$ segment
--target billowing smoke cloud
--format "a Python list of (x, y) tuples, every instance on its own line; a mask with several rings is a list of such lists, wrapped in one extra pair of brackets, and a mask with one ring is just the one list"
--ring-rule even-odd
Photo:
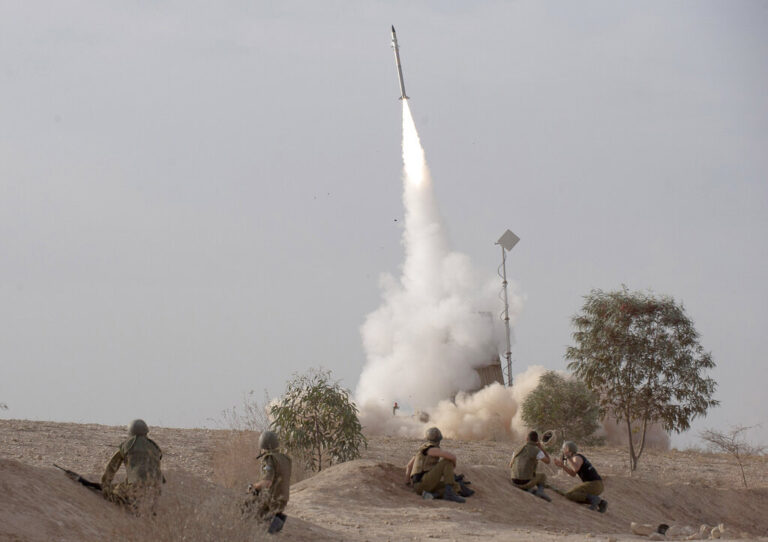
[[(368, 316), (361, 330), (367, 358), (356, 392), (356, 399), (365, 431), (399, 436), (422, 437), (427, 427), (438, 426), (446, 437), (462, 439), (520, 439), (530, 429), (522, 422), (520, 408), (525, 398), (537, 385), (545, 369), (534, 365), (516, 377), (514, 388), (493, 384), (474, 393), (480, 382), (475, 367), (489, 364), (498, 354), (500, 334), (498, 315), (499, 307), (499, 280), (476, 272), (467, 256), (450, 250), (435, 199), (432, 182), (408, 103), (403, 103), (403, 139), (405, 230), (403, 238), (405, 258), (400, 279), (387, 275), (382, 278), (382, 305)], [(612, 421), (607, 421), (604, 430), (608, 444), (621, 444), (626, 434)], [(656, 426), (649, 430), (650, 445), (668, 445), (668, 436)], [(513, 323), (523, 303), (514, 290), (510, 298), (510, 316)], [(392, 405), (399, 402), (403, 410), (393, 416)]]
[[(475, 367), (489, 364), (498, 355), (499, 333), (499, 282), (490, 274), (480, 274), (473, 267), (467, 256), (450, 250), (435, 199), (432, 182), (408, 103), (403, 104), (403, 143), (405, 226), (403, 238), (405, 258), (400, 279), (389, 276), (382, 277), (383, 304), (368, 316), (361, 330), (367, 360), (355, 394), (367, 430), (385, 430), (390, 434), (421, 435), (423, 424), (403, 416), (393, 419), (391, 407), (395, 401), (407, 409), (430, 412), (433, 424), (445, 419), (460, 434), (473, 434), (476, 438), (487, 437), (501, 418), (508, 425), (516, 409), (509, 391), (500, 386), (485, 390), (474, 396), (458, 395), (455, 405), (445, 399), (453, 398), (459, 391), (476, 389), (480, 382)], [(522, 302), (514, 293), (511, 297), (511, 316), (513, 323)], [(469, 430), (470, 420), (479, 421), (487, 430)], [(455, 430), (441, 425), (447, 436)]]

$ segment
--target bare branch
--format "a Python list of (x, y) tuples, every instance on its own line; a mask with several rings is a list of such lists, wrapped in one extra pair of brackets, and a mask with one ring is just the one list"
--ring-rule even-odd
[(735, 426), (726, 432), (709, 429), (700, 433), (700, 438), (705, 441), (710, 449), (717, 452), (729, 454), (734, 457), (740, 469), (744, 486), (746, 489), (748, 487), (744, 468), (744, 458), (761, 454), (768, 448), (764, 445), (753, 445), (746, 441), (744, 437), (745, 432), (757, 426)]

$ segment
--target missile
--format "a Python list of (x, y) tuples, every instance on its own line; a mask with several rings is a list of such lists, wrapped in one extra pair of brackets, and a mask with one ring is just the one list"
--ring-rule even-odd
[(391, 29), (392, 39), (392, 46), (394, 50), (395, 59), (398, 72), (399, 83), (401, 92), (400, 100), (409, 99), (409, 98), (406, 94), (403, 77), (401, 63), (399, 55), (399, 48), (397, 40), (396, 33), (394, 26), (393, 25)]

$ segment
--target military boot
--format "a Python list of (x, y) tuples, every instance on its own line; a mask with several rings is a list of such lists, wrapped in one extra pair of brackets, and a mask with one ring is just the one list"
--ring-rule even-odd
[(273, 518), (268, 528), (267, 533), (270, 534), (275, 534), (282, 530), (284, 524), (284, 520), (276, 514)]
[(590, 510), (597, 511), (599, 505), (602, 500), (601, 498), (596, 495), (587, 495), (586, 499), (590, 506), (589, 507)]
[(463, 497), (468, 497), (472, 496), (475, 492), (475, 491), (467, 487), (465, 483), (462, 481), (458, 481), (460, 488), (459, 495)]
[(422, 498), (425, 500), (433, 500), (436, 498), (435, 494), (427, 491), (423, 491), (422, 494)]
[(447, 485), (444, 490), (443, 498), (446, 500), (459, 503), (465, 503), (466, 501), (464, 498), (456, 494), (452, 486)]
[(529, 493), (530, 492), (540, 498), (548, 502), (551, 502), (551, 498), (544, 492), (544, 489), (543, 484), (539, 484), (534, 488), (529, 489)]
[[(602, 499), (598, 505), (598, 511), (601, 513), (605, 513), (607, 509), (608, 504), (606, 500)], [(662, 530), (657, 531), (663, 535), (666, 531), (666, 529)], [(658, 528), (661, 529), (661, 526)]]

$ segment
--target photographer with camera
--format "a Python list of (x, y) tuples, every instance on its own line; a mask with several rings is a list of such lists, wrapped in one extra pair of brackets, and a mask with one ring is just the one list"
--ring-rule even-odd
[(557, 491), (570, 500), (579, 503), (588, 503), (590, 510), (596, 510), (602, 513), (606, 511), (608, 502), (598, 496), (603, 492), (604, 488), (602, 479), (588, 459), (583, 455), (577, 452), (578, 448), (573, 441), (565, 441), (562, 447), (562, 459), (554, 458), (554, 464), (561, 468), (572, 477), (578, 475), (582, 483), (566, 492)]

